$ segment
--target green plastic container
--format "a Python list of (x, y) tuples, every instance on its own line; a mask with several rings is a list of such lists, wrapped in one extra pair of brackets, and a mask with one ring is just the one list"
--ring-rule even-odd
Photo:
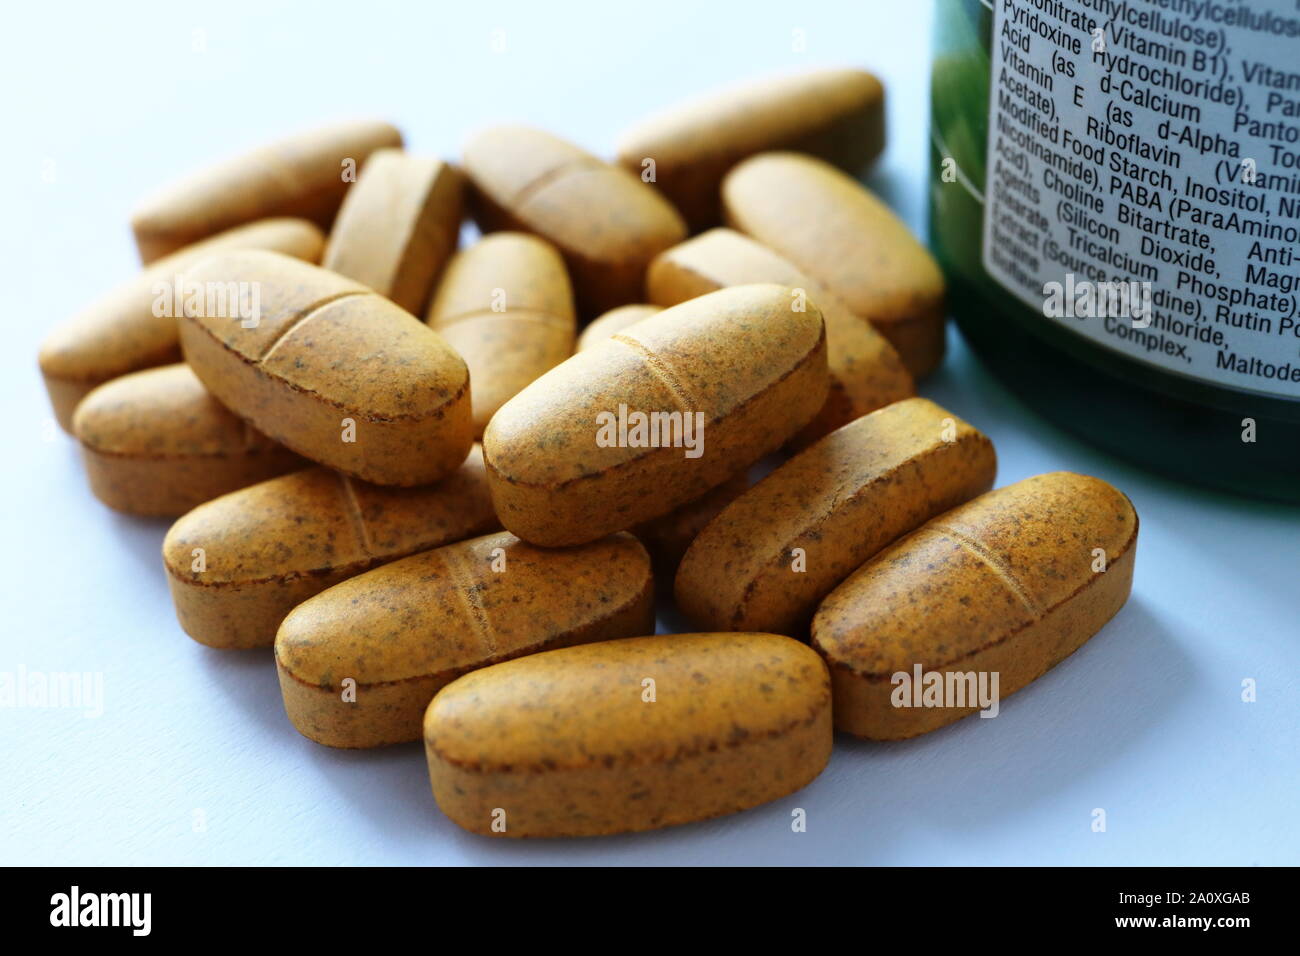
[[(991, 73), (997, 58), (993, 45), (994, 12), (978, 0), (939, 0), (936, 12), (931, 100), (930, 240), (950, 283), (950, 307), (965, 338), (986, 365), (1030, 406), (1054, 422), (1105, 449), (1176, 478), (1266, 498), (1300, 501), (1300, 399), (1248, 389), (1170, 370), (1094, 340), (1035, 309), (989, 274), (983, 259)], [(1097, 77), (1089, 50), (1072, 66), (1093, 83)], [(1043, 42), (1034, 34), (1032, 50), (1042, 56)], [(1300, 337), (1289, 355), (1300, 364)], [(1110, 202), (1106, 216), (1114, 217), (1117, 202)], [(1056, 91), (1069, 91), (1057, 76)], [(1104, 175), (1097, 195), (1107, 194)], [(1083, 129), (1074, 129), (1075, 139), (1087, 136)]]

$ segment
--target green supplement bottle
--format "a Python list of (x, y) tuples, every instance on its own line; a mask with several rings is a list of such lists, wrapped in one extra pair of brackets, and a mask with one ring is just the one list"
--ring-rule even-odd
[(1300, 6), (1293, 0), (938, 0), (932, 80), (930, 227), (932, 244), (949, 280), (951, 308), (964, 336), (984, 362), (1029, 404), (1057, 423), (1108, 450), (1171, 476), (1256, 496), (1300, 502)]

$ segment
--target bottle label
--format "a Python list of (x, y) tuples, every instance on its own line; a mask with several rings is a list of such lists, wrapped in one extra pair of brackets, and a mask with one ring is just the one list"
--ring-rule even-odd
[(1274, 395), (1300, 398), (1300, 4), (1297, 0), (985, 0), (993, 9), (988, 153), (982, 256), (992, 278), (1050, 320), (1130, 357), (1207, 382)]

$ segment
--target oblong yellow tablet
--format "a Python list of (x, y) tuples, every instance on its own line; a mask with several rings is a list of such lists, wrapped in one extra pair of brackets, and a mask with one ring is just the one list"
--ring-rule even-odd
[(740, 811), (790, 794), (813, 780), (828, 763), (832, 741), (830, 690), (825, 665), (806, 645), (777, 635), (730, 633), (639, 637), (541, 653), (479, 670), (448, 685), (432, 700), (424, 719), (424, 736), (433, 794), (441, 810), (462, 828), (485, 835), (511, 837), (590, 836), (665, 827)]
[(71, 318), (48, 335), (40, 348), (39, 365), (59, 425), (71, 433), (74, 408), (91, 389), (121, 375), (179, 361), (181, 357), (175, 313), (164, 306), (173, 299), (186, 267), (225, 249), (268, 249), (312, 263), (318, 262), (325, 241), (319, 227), (303, 219), (266, 219), (230, 229), (160, 259)]
[(457, 170), (438, 159), (412, 156), (399, 149), (380, 149), (372, 154), (344, 198), (322, 259), (323, 267), (360, 282), (417, 316), (421, 315), (437, 277), (456, 248), (462, 217), (463, 178)]
[(479, 436), (498, 409), (527, 385), (573, 353), (576, 325), (571, 287), (564, 263), (556, 249), (540, 237), (522, 233), (494, 232), (458, 254), (451, 260), (431, 302), (426, 320), (466, 362), (471, 376), (475, 436)]
[(816, 415), (827, 395), (826, 342), (820, 313), (811, 305), (804, 311), (793, 311), (791, 289), (774, 285), (750, 285), (721, 290), (663, 311), (576, 355), (542, 376), (504, 405), (489, 423), (483, 442), (495, 508), (505, 527), (526, 540), (547, 547), (583, 543), (661, 515), (700, 496), (781, 445)]
[(401, 132), (388, 123), (370, 120), (341, 122), (293, 134), (276, 142), (200, 170), (164, 187), (140, 205), (131, 220), (142, 262), (149, 263), (180, 248), (227, 229), (255, 220), (275, 216), (293, 216), (307, 219), (328, 229), (350, 184), (371, 153), (380, 148), (402, 146)]
[(161, 551), (178, 620), (186, 633), (200, 643), (225, 650), (272, 646), (280, 622), (298, 604), (341, 581), (392, 560), (500, 528), (490, 502), (481, 451), (476, 445), (460, 467), (437, 483), (413, 488), (384, 487), (363, 482), (323, 467), (306, 468), (214, 499), (182, 516), (167, 533)]
[(586, 318), (640, 299), (645, 266), (659, 252), (686, 237), (686, 226), (670, 202), (636, 176), (546, 132), (525, 127), (499, 126), (479, 132), (464, 148), (463, 165), (473, 187), (471, 197), (475, 216), (484, 231), (509, 230), (532, 232), (550, 241), (563, 254), (573, 281), (579, 312)]
[(1078, 649), (1121, 609), (1131, 590), (1139, 522), (1129, 498), (1102, 480), (1065, 471), (1039, 475), (991, 492), (937, 517), (873, 558), (832, 592), (821, 605), (812, 624), (812, 643), (832, 667), (836, 728), (870, 739), (901, 739), (929, 732), (983, 708), (996, 715), (997, 700), (1022, 688)]
[(722, 288), (762, 281), (793, 287), (804, 299), (811, 300), (822, 314), (826, 327), (830, 390), (825, 404), (814, 420), (796, 436), (792, 444), (799, 448), (864, 414), (914, 394), (914, 382), (892, 345), (867, 321), (853, 314), (839, 297), (771, 249), (731, 229), (717, 228), (692, 238), (660, 254), (648, 267), (646, 283), (647, 297), (655, 304), (667, 307)]
[[(275, 639), (276, 659), (286, 711), (297, 729), (312, 740), (334, 747), (370, 747), (419, 739), (425, 707), (438, 690), (457, 677), (476, 668), (547, 649), (630, 636), (653, 629), (653, 590), (649, 557), (632, 535), (617, 535), (573, 549), (539, 549), (502, 532), (443, 547), (388, 564), (337, 585), (304, 602), (285, 618)], [(517, 703), (527, 710), (531, 702), (523, 698)]]
[(208, 392), (186, 364), (174, 364), (119, 377), (95, 389), (79, 404), (74, 423), (91, 489), (102, 502), (116, 510), (143, 516), (176, 516), (221, 495), (307, 465), (303, 459), (260, 433), (226, 409)]
[(990, 489), (997, 469), (992, 441), (974, 427), (925, 398), (910, 398), (866, 415), (828, 435), (790, 459), (720, 511), (692, 541), (677, 572), (675, 592), (678, 607), (700, 626), (716, 630), (763, 630), (803, 637), (819, 601), (882, 547), (931, 518)]
[(890, 341), (913, 376), (919, 379), (937, 367), (944, 353), (944, 278), (932, 256), (888, 207), (853, 178), (816, 157), (793, 153), (764, 153), (742, 162), (729, 173), (723, 183), (723, 201), (727, 224), (767, 245), (828, 287), (859, 317), (870, 322)]
[(694, 232), (719, 222), (719, 186), (728, 169), (754, 153), (783, 149), (816, 155), (854, 174), (861, 173), (884, 146), (884, 90), (876, 76), (861, 70), (834, 68), (765, 77), (704, 95), (651, 116), (624, 133), (617, 148), (619, 164), (640, 176), (653, 161), (654, 185), (678, 207)]
[(411, 486), (435, 482), (461, 465), (473, 441), (469, 379), (465, 363), (442, 338), (409, 313), (359, 283), (271, 252), (240, 252), (208, 258), (190, 270), (186, 277), (204, 295), (200, 302), (189, 301), (179, 323), (184, 356), (202, 382), (225, 405), (286, 446), (312, 460), (376, 484)]

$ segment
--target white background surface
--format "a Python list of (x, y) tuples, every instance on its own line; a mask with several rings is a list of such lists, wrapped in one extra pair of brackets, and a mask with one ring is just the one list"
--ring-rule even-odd
[[(74, 443), (54, 427), (34, 363), (44, 333), (137, 268), (127, 226), (130, 207), (159, 182), (287, 131), (339, 116), (373, 114), (396, 120), (414, 151), (454, 156), (472, 128), (505, 119), (532, 122), (606, 153), (625, 123), (691, 92), (769, 70), (815, 64), (864, 64), (880, 73), (889, 87), (890, 145), (873, 182), (918, 230), (923, 224), (929, 11), (924, 3), (385, 4), (288, 5), (255, 3), (27, 4), (9, 9), (0, 42), (7, 177), (0, 220), (7, 339), (0, 378), (8, 444), (1, 496), (4, 506), (2, 670), (103, 672), (106, 708), (97, 720), (73, 710), (0, 709), (0, 863), (446, 863), (1259, 864), (1300, 862), (1297, 773), (1300, 511), (1178, 486), (1093, 451), (1045, 423), (993, 381), (955, 338), (948, 365), (921, 390), (989, 433), (999, 449), (999, 484), (1062, 467), (1099, 475), (1130, 494), (1142, 518), (1134, 596), (1118, 617), (1070, 660), (1005, 703), (997, 720), (971, 719), (922, 739), (883, 746), (838, 738), (830, 768), (806, 790), (740, 816), (650, 834), (601, 840), (517, 843), (465, 835), (435, 809), (418, 744), (374, 752), (334, 752), (299, 737), (285, 719), (269, 652), (218, 653), (190, 641), (175, 623), (158, 552), (167, 522), (134, 520), (103, 509), (87, 491)], [(808, 832), (791, 833), (791, 808), (807, 809)], [(1239, 701), (1245, 677), (1258, 680), (1258, 703)], [(1107, 810), (1108, 832), (1091, 832), (1092, 809)], [(807, 53), (792, 53), (792, 30), (806, 30)], [(491, 52), (492, 31), (505, 31), (506, 52)]]

